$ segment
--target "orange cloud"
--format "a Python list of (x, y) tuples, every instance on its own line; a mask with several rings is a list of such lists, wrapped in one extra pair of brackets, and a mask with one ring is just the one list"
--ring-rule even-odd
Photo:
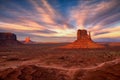
[(120, 33), (119, 35), (120, 31), (116, 31), (114, 32), (107, 33), (105, 34), (101, 34), (93, 37), (94, 39), (101, 38), (119, 38), (120, 37)]
[[(120, 26), (114, 26), (109, 28), (105, 27), (111, 24), (109, 24), (105, 25), (104, 22), (106, 22), (114, 18), (119, 16), (119, 14), (113, 15), (108, 17), (104, 16), (99, 16), (99, 20), (98, 18), (98, 14), (110, 9), (114, 5), (114, 0), (106, 2), (104, 1), (97, 4), (97, 3), (90, 5), (89, 4), (87, 1), (77, 6), (75, 6), (69, 10), (69, 17), (67, 18), (64, 17), (48, 3), (47, 0), (29, 0), (29, 2), (33, 8), (33, 9), (35, 9), (30, 11), (22, 8), (18, 5), (12, 4), (15, 5), (17, 7), (18, 11), (12, 10), (14, 11), (8, 10), (10, 14), (14, 15), (15, 19), (11, 20), (11, 19), (5, 22), (0, 22), (0, 28), (3, 29), (7, 29), (13, 31), (24, 32), (25, 30), (27, 34), (28, 33), (32, 35), (38, 36), (51, 37), (75, 37), (77, 29), (87, 29), (92, 32), (92, 35), (94, 39), (98, 38), (102, 38), (104, 37), (106, 38), (119, 37)], [(73, 21), (77, 22), (75, 24), (76, 25), (75, 28), (69, 28), (72, 21)], [(88, 24), (89, 27), (86, 28), (85, 24), (87, 20), (90, 18), (90, 22), (92, 22), (92, 24)], [(46, 30), (53, 31), (53, 33), (47, 33), (41, 32), (39, 31), (43, 31)], [(108, 33), (96, 35), (94, 34), (101, 33), (103, 32), (110, 32)], [(32, 31), (34, 32), (29, 32)], [(72, 24), (74, 25), (74, 23)], [(10, 21), (12, 22), (9, 22)]]
[[(18, 24), (7, 23), (1, 22), (0, 24), (0, 28), (6, 29), (19, 30), (17, 31), (22, 30), (29, 30), (27, 31), (32, 30), (42, 30), (43, 27), (42, 27), (36, 23), (35, 22), (31, 22), (28, 21), (27, 23), (23, 25), (21, 24), (22, 25)], [(30, 23), (30, 26), (29, 24)], [(31, 27), (31, 25), (32, 25), (32, 26)]]

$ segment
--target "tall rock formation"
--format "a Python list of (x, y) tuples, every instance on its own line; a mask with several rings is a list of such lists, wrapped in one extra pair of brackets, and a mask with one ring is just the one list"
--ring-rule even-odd
[(31, 42), (30, 37), (26, 37), (25, 42), (26, 43), (27, 43)]
[(89, 31), (89, 35), (87, 31), (88, 30), (80, 30), (80, 28), (77, 32), (77, 40), (76, 40), (72, 43), (62, 47), (60, 48), (69, 48), (67, 49), (72, 48), (104, 48), (104, 46), (96, 43), (93, 41), (92, 42), (91, 36)]
[(17, 38), (15, 34), (11, 33), (6, 33), (0, 32), (0, 45), (8, 45), (21, 44), (18, 40), (17, 42)]
[(91, 41), (91, 36), (89, 31), (89, 35), (86, 30), (78, 30), (77, 33), (77, 40), (75, 41)]
[(31, 37), (27, 37), (26, 36), (25, 41), (22, 42), (25, 44), (34, 44), (36, 42), (34, 42), (29, 38)]

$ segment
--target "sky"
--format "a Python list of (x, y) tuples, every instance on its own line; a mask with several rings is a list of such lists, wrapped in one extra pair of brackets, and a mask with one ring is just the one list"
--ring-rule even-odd
[(0, 0), (0, 32), (11, 32), (16, 34), (18, 40), (25, 40), (25, 38), (29, 36), (31, 39), (31, 40), (39, 42), (70, 42), (76, 40), (76, 34), (78, 29), (85, 29), (91, 32), (92, 39), (95, 41), (102, 42), (119, 42), (120, 40), (120, 0)]

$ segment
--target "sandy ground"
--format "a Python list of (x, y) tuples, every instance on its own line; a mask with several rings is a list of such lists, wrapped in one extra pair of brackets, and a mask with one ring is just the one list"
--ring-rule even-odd
[[(53, 75), (47, 76), (48, 73), (46, 74), (47, 79), (40, 78), (30, 79), (17, 78), (15, 79), (13, 77), (8, 79), (2, 76), (2, 74), (0, 74), (0, 80), (118, 80), (119, 79), (114, 76), (115, 78), (105, 79), (101, 78), (102, 79), (90, 79), (92, 78), (91, 76), (95, 77), (94, 76), (93, 72), (98, 68), (98, 72), (95, 73), (99, 75), (104, 73), (104, 71), (99, 73), (99, 68), (97, 67), (104, 67), (105, 64), (112, 64), (109, 66), (113, 66), (112, 60), (113, 61), (115, 65), (116, 63), (114, 62), (118, 62), (117, 65), (119, 69), (120, 67), (120, 60), (119, 62), (120, 56), (120, 48), (117, 43), (117, 47), (112, 43), (112, 45), (114, 45), (109, 48), (101, 49), (73, 49), (69, 50), (63, 49), (58, 49), (57, 47), (65, 45), (65, 43), (63, 44), (59, 44), (55, 43), (57, 44), (29, 44), (16, 46), (2, 47), (1, 45), (0, 50), (0, 71), (4, 71), (5, 69), (5, 73), (4, 74), (8, 75), (8, 73), (7, 72), (16, 71), (16, 69), (18, 70), (17, 73), (18, 75), (22, 73), (18, 73), (23, 69), (22, 68), (25, 68), (29, 67), (28, 69), (33, 72), (30, 73), (32, 73), (37, 70), (41, 72), (42, 75), (41, 69), (43, 69), (46, 73), (46, 69), (49, 73), (49, 68), (50, 70), (53, 69), (53, 72), (55, 68), (55, 72), (54, 74), (62, 75), (66, 75), (70, 77), (70, 79), (65, 77), (63, 78), (65, 79), (56, 79)], [(87, 74), (88, 78), (86, 76), (84, 79), (82, 75), (85, 74), (83, 73)], [(37, 72), (33, 74), (35, 75), (40, 76), (40, 72), (39, 75), (37, 73)], [(48, 78), (52, 76), (55, 78), (50, 79)], [(9, 69), (9, 68), (11, 69), (6, 72), (6, 68), (7, 69)], [(116, 76), (120, 78), (120, 75)], [(104, 75), (103, 77), (106, 77), (107, 75), (106, 76)], [(62, 71), (62, 73), (58, 73)], [(92, 73), (93, 75), (90, 74)], [(74, 74), (74, 79), (73, 77)], [(21, 65), (22, 67), (21, 69)], [(107, 67), (109, 67), (108, 65)], [(84, 72), (82, 73), (80, 72)], [(26, 72), (25, 74), (27, 74)], [(82, 77), (80, 77), (81, 75)], [(31, 65), (33, 66), (30, 66)], [(105, 72), (106, 74), (106, 71)], [(78, 77), (75, 77), (76, 76)]]

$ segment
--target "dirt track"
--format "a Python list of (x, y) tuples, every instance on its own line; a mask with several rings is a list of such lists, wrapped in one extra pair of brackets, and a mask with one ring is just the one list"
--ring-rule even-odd
[(36, 45), (38, 44), (34, 45), (26, 45), (7, 47), (0, 47), (0, 80), (119, 80), (120, 74), (120, 52), (119, 47), (114, 48), (98, 49), (83, 49), (73, 50), (69, 50), (55, 49), (58, 47), (65, 44), (42, 44)]
[(44, 66), (41, 67), (41, 66), (30, 65), (22, 66), (19, 67), (14, 69), (12, 68), (7, 69), (2, 71), (0, 71), (0, 80), (119, 80), (120, 76), (120, 59), (115, 59), (117, 60), (110, 61), (106, 63), (103, 63), (95, 67), (85, 68), (70, 69), (62, 68), (64, 69), (59, 68)]

